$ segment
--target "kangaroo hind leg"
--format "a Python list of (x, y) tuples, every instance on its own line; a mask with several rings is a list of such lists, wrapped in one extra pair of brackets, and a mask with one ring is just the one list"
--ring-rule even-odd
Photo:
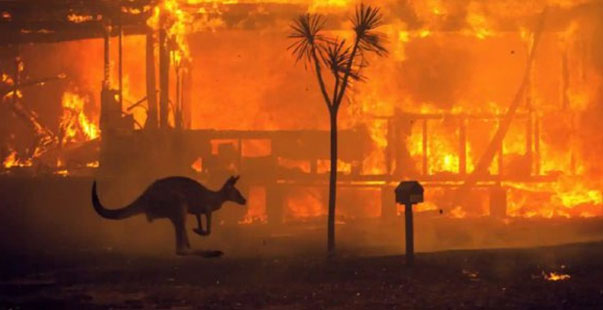
[(186, 229), (186, 219), (183, 213), (172, 220), (172, 223), (174, 226), (176, 241), (176, 254), (181, 255), (187, 255), (190, 249), (190, 245), (187, 234)]

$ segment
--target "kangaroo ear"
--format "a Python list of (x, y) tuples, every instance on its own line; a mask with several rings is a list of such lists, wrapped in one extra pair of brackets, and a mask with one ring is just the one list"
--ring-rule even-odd
[(232, 183), (233, 185), (239, 180), (240, 176), (233, 176), (232, 179), (233, 180)]

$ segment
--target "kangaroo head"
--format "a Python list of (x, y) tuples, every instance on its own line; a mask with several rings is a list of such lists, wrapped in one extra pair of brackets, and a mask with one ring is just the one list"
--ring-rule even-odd
[(225, 183), (222, 188), (222, 192), (224, 193), (226, 200), (235, 202), (242, 205), (246, 204), (246, 200), (237, 188), (235, 188), (235, 184), (241, 176), (231, 176)]

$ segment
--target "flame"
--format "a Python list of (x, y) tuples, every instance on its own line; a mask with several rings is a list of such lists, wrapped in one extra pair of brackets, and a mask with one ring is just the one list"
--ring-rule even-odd
[(493, 31), (489, 28), (491, 28), (487, 20), (486, 16), (474, 9), (475, 5), (473, 5), (476, 2), (471, 2), (473, 3), (469, 7), (469, 11), (466, 17), (466, 21), (469, 26), (470, 30), (468, 32), (473, 34), (476, 37), (481, 40), (483, 40), (489, 37), (493, 36)]
[(74, 92), (66, 91), (62, 97), (62, 102), (63, 112), (60, 123), (60, 127), (64, 133), (63, 143), (74, 142), (80, 142), (95, 139), (99, 137), (99, 130), (97, 125), (89, 120), (88, 116), (84, 112), (84, 108), (88, 100)]
[(449, 214), (454, 218), (464, 218), (467, 216), (467, 212), (462, 209), (462, 207), (458, 206), (449, 211)]
[[(196, 12), (190, 12), (182, 7), (186, 4), (196, 4), (209, 2), (210, 1), (188, 0), (162, 0), (159, 4), (154, 7), (152, 16), (147, 21), (147, 25), (154, 29), (164, 28), (168, 36), (168, 41), (175, 43), (167, 45), (172, 54), (171, 63), (178, 67), (191, 61), (190, 49), (188, 44), (187, 35), (193, 31), (214, 30), (223, 26), (223, 21), (220, 17), (221, 13), (215, 6), (212, 10), (201, 6)], [(237, 2), (228, 2), (232, 4)]]
[[(338, 172), (354, 176), (358, 174), (385, 175), (386, 152), (392, 144), (387, 118), (398, 112), (448, 115), (453, 118), (465, 115), (487, 114), (494, 117), (486, 121), (467, 120), (466, 167), (468, 173), (473, 170), (496, 130), (498, 116), (504, 115), (525, 69), (525, 59), (534, 40), (534, 21), (545, 6), (568, 10), (584, 1), (542, 0), (525, 3), (502, 1), (469, 1), (462, 3), (440, 0), (403, 1), (412, 20), (404, 19), (396, 2), (383, 7), (388, 23), (381, 28), (389, 40), (390, 57), (383, 60), (367, 59), (370, 65), (363, 69), (369, 81), (355, 84), (349, 95), (351, 104), (341, 109), (342, 129), (350, 128), (349, 124), (367, 127), (374, 149), (361, 163), (338, 161)], [(304, 71), (291, 67), (283, 45), (286, 20), (272, 19), (269, 5), (258, 5), (251, 15), (271, 16), (267, 27), (257, 22), (258, 31), (246, 29), (246, 20), (226, 20), (231, 3), (267, 3), (262, 1), (161, 0), (153, 9), (147, 24), (154, 29), (165, 28), (173, 66), (194, 69), (191, 97), (193, 128), (236, 129), (280, 129), (287, 130), (327, 128), (319, 115), (324, 107), (317, 104), (315, 80), (305, 80)], [(603, 216), (603, 205), (599, 169), (585, 153), (593, 134), (581, 128), (581, 118), (590, 113), (600, 99), (601, 80), (589, 59), (596, 56), (584, 53), (585, 42), (593, 36), (587, 21), (577, 18), (559, 30), (544, 32), (546, 53), (537, 53), (529, 89), (520, 107), (522, 115), (533, 110), (531, 117), (540, 121), (539, 165), (536, 169), (536, 148), (528, 150), (525, 118), (514, 120), (503, 142), (504, 155), (502, 168), (495, 157), (488, 171), (491, 178), (501, 171), (512, 177), (530, 169), (536, 177), (546, 177), (546, 182), (502, 182), (509, 189), (507, 215), (511, 217), (582, 217)], [(454, 176), (460, 172), (459, 131), (456, 123), (443, 119), (429, 119), (427, 145), (423, 145), (422, 120), (415, 120), (408, 135), (397, 137), (411, 158), (395, 161), (405, 171), (413, 168), (422, 174), (423, 156), (427, 156), (424, 178)], [(98, 137), (97, 117), (87, 109), (91, 101), (84, 93), (98, 94), (97, 85), (85, 85), (88, 78), (79, 78), (78, 91), (72, 89), (63, 95), (61, 125), (66, 137), (61, 143), (86, 141)], [(145, 76), (130, 68), (144, 68), (144, 57), (139, 57), (144, 48), (144, 38), (126, 35), (126, 71), (124, 75), (124, 102), (136, 102), (144, 96)], [(286, 200), (290, 219), (320, 216), (326, 213), (322, 194), (313, 189)], [(352, 8), (357, 2), (346, 0), (301, 0), (292, 2), (304, 11), (339, 14)], [(265, 193), (255, 189), (250, 195), (250, 208), (243, 222), (263, 221)], [(315, 172), (310, 161), (277, 158), (278, 168), (307, 174)], [(483, 214), (476, 205), (446, 210), (446, 216), (458, 218)], [(31, 159), (20, 160), (17, 152), (12, 151), (3, 162), (4, 167), (31, 166)], [(270, 156), (270, 147), (252, 144), (241, 148), (253, 156)], [(417, 210), (441, 210), (444, 199), (433, 198), (417, 206)], [(562, 88), (560, 59), (563, 54), (568, 58), (567, 88)], [(67, 19), (74, 23), (99, 20), (98, 16), (68, 14)], [(94, 47), (98, 53), (100, 42), (78, 44), (87, 55)], [(317, 173), (328, 173), (330, 162), (323, 160), (317, 163)], [(143, 108), (132, 111), (137, 122), (143, 124), (146, 117)], [(92, 68), (103, 60), (90, 57), (81, 68)], [(14, 85), (13, 77), (2, 73), (2, 86)], [(203, 161), (197, 160), (190, 167), (199, 173), (203, 168)], [(23, 96), (20, 90), (6, 94), (4, 99)], [(529, 150), (533, 152), (533, 162), (524, 165)], [(567, 106), (562, 110), (559, 97), (567, 97)], [(351, 33), (333, 31), (345, 38)], [(290, 3), (284, 0), (277, 0), (269, 3)], [(92, 76), (83, 70), (81, 76)], [(292, 104), (281, 104), (290, 98)]]
[(594, 204), (598, 205), (603, 203), (603, 195), (601, 190), (597, 190), (589, 187), (580, 180), (572, 180), (572, 178), (565, 177), (553, 184), (553, 189), (556, 195), (553, 198), (553, 203), (559, 203), (566, 208), (571, 208), (583, 204)]
[(11, 151), (9, 155), (4, 159), (3, 164), (2, 164), (4, 168), (21, 167), (31, 167), (32, 163), (31, 159), (27, 159), (23, 160), (19, 159), (16, 151)]
[(547, 193), (548, 198), (540, 200), (538, 205), (527, 205), (527, 196), (516, 193), (514, 199), (510, 200), (508, 215), (516, 217), (541, 217), (545, 218), (560, 217), (590, 217), (603, 215), (603, 193), (600, 189), (596, 189), (596, 184), (589, 185), (587, 181), (579, 177), (561, 176), (556, 182), (548, 183), (530, 184), (520, 183), (505, 183), (508, 186), (526, 193)]

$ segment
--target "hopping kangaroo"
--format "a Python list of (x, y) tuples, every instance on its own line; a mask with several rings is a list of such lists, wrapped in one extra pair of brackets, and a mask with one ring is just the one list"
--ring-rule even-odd
[[(97, 194), (96, 181), (92, 185), (92, 202), (95, 210), (102, 218), (117, 220), (144, 213), (149, 221), (159, 218), (168, 218), (174, 226), (176, 238), (176, 254), (186, 254), (190, 247), (186, 230), (186, 217), (187, 213), (196, 215), (198, 228), (192, 230), (198, 234), (203, 236), (211, 234), (211, 213), (220, 209), (224, 201), (232, 201), (242, 205), (246, 204), (246, 200), (240, 192), (234, 187), (239, 177), (232, 176), (226, 181), (220, 190), (214, 191), (208, 189), (193, 179), (182, 177), (170, 177), (158, 180), (152, 184), (132, 203), (122, 208), (116, 209), (107, 209), (101, 203)], [(201, 219), (202, 214), (206, 215), (207, 223), (204, 231)]]

